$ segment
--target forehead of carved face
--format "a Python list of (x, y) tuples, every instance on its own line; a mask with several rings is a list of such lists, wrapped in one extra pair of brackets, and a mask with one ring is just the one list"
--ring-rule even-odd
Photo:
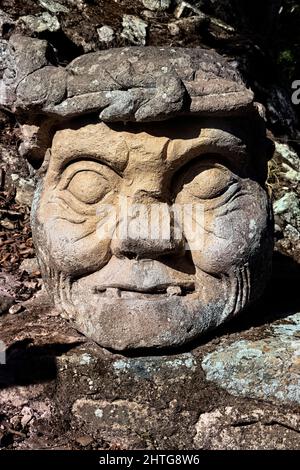
[(47, 281), (58, 305), (80, 330), (103, 345), (117, 349), (147, 346), (169, 346), (185, 342), (242, 310), (260, 289), (250, 277), (257, 278), (256, 271), (262, 272), (259, 259), (266, 252), (268, 225), (268, 202), (265, 191), (255, 179), (261, 179), (253, 162), (264, 149), (258, 138), (255, 147), (248, 122), (228, 121), (227, 125), (195, 120), (191, 121), (170, 122), (128, 127), (110, 127), (102, 122), (58, 131), (53, 140), (47, 173), (37, 194), (33, 212), (33, 232), (39, 258)]

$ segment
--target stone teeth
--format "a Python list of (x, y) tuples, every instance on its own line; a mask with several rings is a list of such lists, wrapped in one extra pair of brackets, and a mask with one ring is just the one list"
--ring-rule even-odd
[(120, 289), (116, 288), (107, 288), (105, 294), (106, 297), (111, 298), (120, 298), (121, 296)]
[(167, 295), (170, 296), (180, 296), (182, 294), (182, 290), (180, 286), (169, 286), (167, 289)]

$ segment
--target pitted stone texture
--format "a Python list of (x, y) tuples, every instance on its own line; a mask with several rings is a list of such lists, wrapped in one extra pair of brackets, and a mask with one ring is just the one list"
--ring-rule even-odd
[(6, 71), (2, 84), (1, 102), (16, 112), (42, 113), (54, 117), (73, 117), (83, 113), (98, 112), (103, 121), (150, 121), (168, 119), (174, 116), (190, 114), (212, 115), (237, 114), (253, 110), (253, 93), (245, 87), (235, 67), (219, 55), (210, 51), (199, 49), (161, 48), (152, 47), (115, 49), (87, 54), (77, 58), (65, 68), (55, 67), (48, 61), (47, 42), (15, 35), (9, 40), (9, 54), (5, 57)]
[(286, 414), (275, 409), (269, 409), (265, 410), (250, 404), (248, 411), (232, 406), (218, 408), (213, 411), (201, 414), (196, 426), (197, 433), (194, 439), (195, 447), (202, 450), (281, 450), (286, 448), (286, 441), (293, 442), (293, 449), (300, 449), (300, 442), (299, 438), (300, 426), (299, 415), (290, 413)]
[(270, 335), (263, 339), (254, 341), (244, 340), (235, 342), (228, 346), (216, 350), (205, 357), (202, 363), (207, 379), (214, 382), (234, 395), (261, 399), (273, 402), (282, 402), (288, 404), (300, 404), (300, 313), (288, 317), (284, 322), (277, 322), (271, 328)]

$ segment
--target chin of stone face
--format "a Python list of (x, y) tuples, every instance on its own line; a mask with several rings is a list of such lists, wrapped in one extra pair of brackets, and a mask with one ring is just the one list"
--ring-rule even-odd
[(7, 62), (1, 86), (1, 101), (17, 115), (23, 135), (20, 152), (41, 167), (32, 209), (32, 231), (38, 258), (46, 286), (61, 314), (85, 335), (104, 347), (119, 350), (139, 348), (169, 348), (184, 345), (241, 313), (261, 295), (269, 276), (272, 250), (272, 216), (265, 184), (270, 147), (266, 137), (262, 107), (254, 102), (251, 90), (247, 89), (233, 66), (215, 53), (199, 49), (155, 48), (151, 47), (112, 49), (78, 57), (64, 69), (49, 62), (48, 44), (41, 40), (12, 36), (7, 47)]

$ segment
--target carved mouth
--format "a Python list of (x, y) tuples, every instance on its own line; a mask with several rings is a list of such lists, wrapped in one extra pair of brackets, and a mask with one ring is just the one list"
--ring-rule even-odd
[(94, 293), (99, 295), (104, 298), (108, 298), (110, 299), (114, 298), (121, 299), (137, 299), (158, 300), (159, 298), (174, 297), (183, 297), (194, 292), (195, 290), (195, 286), (193, 282), (182, 285), (175, 284), (169, 285), (161, 285), (149, 288), (139, 288), (135, 286), (126, 286), (122, 285), (114, 286), (103, 286), (94, 288)]

